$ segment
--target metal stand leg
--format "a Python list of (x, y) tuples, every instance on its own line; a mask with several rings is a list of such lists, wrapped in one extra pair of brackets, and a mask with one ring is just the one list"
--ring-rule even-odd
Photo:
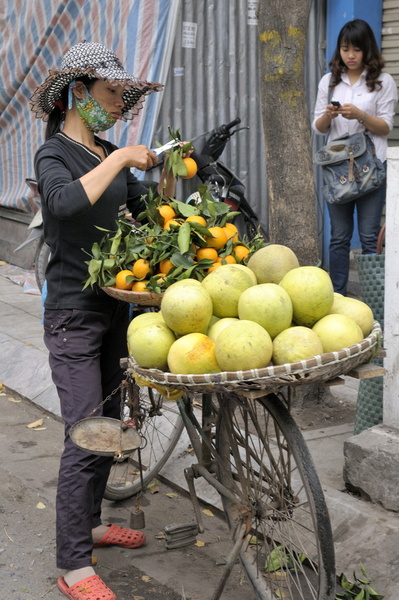
[(204, 532), (203, 520), (202, 519), (201, 511), (198, 499), (196, 495), (194, 483), (194, 476), (195, 478), (194, 469), (192, 467), (184, 469), (184, 473), (188, 487), (192, 503), (199, 532), (202, 533)]
[(221, 578), (212, 596), (211, 600), (219, 600), (223, 591), (224, 587), (236, 561), (239, 555), (243, 541), (243, 536), (245, 535), (246, 527), (244, 523), (237, 528), (237, 538), (232, 548), (229, 552), (226, 557), (226, 564)]

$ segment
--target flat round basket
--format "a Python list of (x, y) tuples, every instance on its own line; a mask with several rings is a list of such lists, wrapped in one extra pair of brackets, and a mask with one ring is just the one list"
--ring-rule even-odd
[(222, 372), (213, 374), (190, 375), (174, 374), (154, 369), (147, 369), (139, 366), (132, 357), (128, 357), (128, 368), (130, 372), (136, 373), (152, 383), (193, 392), (248, 392), (260, 390), (270, 393), (281, 387), (302, 384), (319, 383), (327, 381), (348, 373), (361, 364), (370, 360), (377, 350), (381, 337), (381, 328), (379, 322), (375, 321), (371, 333), (362, 342), (336, 352), (322, 354), (299, 362), (275, 366), (270, 366), (260, 369), (241, 371)]
[(152, 292), (137, 292), (129, 290), (123, 290), (113, 287), (102, 287), (101, 289), (110, 296), (116, 299), (124, 301), (130, 303), (138, 305), (153, 306), (160, 306), (163, 294), (159, 294)]

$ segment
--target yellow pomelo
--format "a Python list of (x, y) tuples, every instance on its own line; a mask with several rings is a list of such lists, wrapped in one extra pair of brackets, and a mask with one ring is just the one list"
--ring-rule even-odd
[(238, 321), (238, 319), (234, 317), (224, 317), (226, 318), (218, 319), (209, 329), (207, 334), (215, 343), (217, 337), (222, 330), (229, 325), (237, 321)]
[(147, 368), (154, 368), (163, 370), (167, 370), (167, 358), (169, 350), (176, 338), (172, 330), (168, 328), (165, 324), (159, 323), (148, 323), (136, 329), (128, 338), (128, 350), (130, 354), (140, 366)]
[(372, 328), (374, 320), (372, 309), (365, 303), (357, 299), (338, 295), (339, 294), (334, 294), (334, 301), (329, 313), (343, 314), (353, 319), (360, 327), (362, 330), (364, 338), (369, 334)]
[(258, 282), (255, 273), (250, 269), (246, 266), (242, 264), (237, 263), (233, 263), (231, 266), (235, 267), (242, 270), (242, 271), (247, 273), (251, 278), (252, 280), (254, 285), (256, 285)]
[(199, 374), (220, 372), (220, 368), (216, 360), (215, 351), (215, 344), (207, 335), (200, 333), (191, 333), (181, 337), (174, 342), (170, 348), (168, 356), (168, 366), (171, 373), (179, 374)]
[(262, 326), (252, 321), (246, 320), (237, 320), (237, 322), (229, 325), (218, 334), (215, 344), (216, 358), (220, 368), (224, 371), (237, 371), (262, 368), (269, 364), (272, 354), (272, 341), (270, 336)]
[(333, 286), (330, 278), (327, 272), (318, 267), (308, 266), (291, 269), (281, 280), (280, 284), (287, 292), (291, 299), (293, 307), (293, 319), (296, 324), (310, 327), (317, 321), (327, 314), (328, 314), (333, 303), (334, 295)]
[(363, 333), (358, 324), (353, 321), (350, 317), (340, 314), (328, 314), (322, 318), (314, 325), (312, 329), (318, 336), (322, 343), (324, 352), (334, 352), (361, 342), (364, 338)]
[(164, 320), (162, 316), (161, 312), (146, 312), (138, 315), (133, 318), (130, 323), (127, 331), (128, 337), (138, 328), (144, 325), (152, 323), (161, 323), (165, 324)]
[(164, 295), (161, 302), (161, 309), (162, 315), (167, 326), (179, 335), (183, 335), (194, 332), (206, 332), (212, 315), (212, 301), (210, 296), (200, 283), (200, 285), (192, 285), (172, 284)]
[(169, 292), (170, 289), (176, 289), (176, 287), (185, 286), (200, 286), (201, 284), (199, 281), (191, 278), (184, 278), (186, 279), (179, 280), (175, 282), (170, 286), (166, 289), (164, 295)]
[(294, 252), (287, 246), (276, 244), (270, 244), (254, 252), (246, 265), (255, 273), (258, 283), (274, 283), (279, 284), (286, 273), (292, 269), (299, 267), (299, 262)]
[(302, 326), (296, 326), (286, 329), (277, 335), (273, 341), (273, 355), (272, 359), (274, 364), (278, 365), (301, 361), (323, 353), (323, 346), (321, 341), (317, 334), (310, 328)]
[(213, 314), (220, 318), (225, 317), (238, 317), (238, 300), (242, 292), (246, 289), (254, 285), (253, 281), (250, 275), (241, 269), (237, 269), (235, 265), (222, 265), (203, 279), (202, 284), (203, 288), (208, 292), (212, 300), (213, 308)]
[(256, 322), (266, 329), (272, 339), (282, 331), (290, 326), (292, 322), (293, 312), (292, 302), (287, 292), (279, 285), (272, 283), (267, 283), (254, 286), (244, 291), (239, 298), (238, 307), (239, 318)]

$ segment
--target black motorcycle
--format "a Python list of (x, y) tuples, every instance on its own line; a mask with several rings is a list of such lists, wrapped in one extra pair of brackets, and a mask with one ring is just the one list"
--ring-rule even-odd
[(250, 240), (259, 232), (267, 239), (266, 233), (259, 222), (258, 218), (245, 196), (245, 187), (236, 175), (223, 163), (219, 159), (228, 141), (233, 135), (247, 127), (233, 128), (242, 122), (238, 117), (229, 123), (220, 126), (195, 138), (192, 142), (195, 149), (191, 156), (196, 161), (198, 168), (197, 175), (203, 183), (209, 186), (209, 190), (215, 200), (229, 204), (234, 211), (241, 212), (234, 220), (241, 236), (247, 236)]

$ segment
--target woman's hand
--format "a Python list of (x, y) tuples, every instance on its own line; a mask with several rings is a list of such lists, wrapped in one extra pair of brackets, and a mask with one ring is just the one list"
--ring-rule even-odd
[(341, 114), (344, 118), (350, 120), (354, 120), (354, 119), (358, 120), (362, 119), (364, 112), (365, 111), (361, 110), (357, 107), (351, 104), (344, 104), (344, 105), (337, 109), (337, 114)]
[(124, 148), (121, 148), (115, 151), (122, 156), (123, 163), (125, 167), (134, 168), (144, 171), (149, 168), (157, 165), (158, 159), (155, 153), (150, 150), (146, 145), (136, 145), (134, 146), (128, 146)]

